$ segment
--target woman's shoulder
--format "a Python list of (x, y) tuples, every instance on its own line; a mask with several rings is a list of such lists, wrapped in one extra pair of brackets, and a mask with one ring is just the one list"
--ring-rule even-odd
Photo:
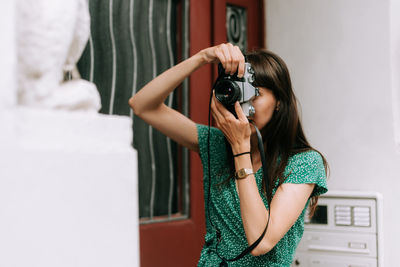
[(318, 151), (311, 149), (308, 150), (299, 152), (294, 154), (289, 157), (288, 162), (288, 166), (291, 165), (297, 165), (306, 163), (313, 164), (323, 164), (323, 160), (322, 156)]
[(317, 184), (312, 195), (313, 196), (322, 194), (327, 191), (326, 174), (326, 169), (324, 161), (322, 155), (318, 151), (310, 149), (310, 150), (300, 152), (293, 155), (289, 158), (287, 166), (285, 170), (286, 179), (285, 179), (284, 183), (290, 183), (301, 184), (308, 183)]
[(220, 144), (218, 143), (224, 142), (225, 138), (224, 133), (223, 135), (222, 131), (217, 128), (213, 127), (210, 127), (206, 125), (200, 124), (196, 124), (198, 136), (199, 146), (203, 146), (208, 145), (208, 136), (210, 132), (210, 145)]
[[(197, 129), (198, 137), (199, 150), (202, 161), (206, 162), (208, 155), (208, 150), (210, 150), (210, 154), (212, 154), (214, 160), (221, 161), (226, 158), (227, 148), (226, 140), (224, 134), (218, 129), (214, 127), (209, 127), (205, 125), (200, 124), (196, 124)], [(210, 132), (210, 138), (208, 138)]]
[(295, 154), (289, 157), (288, 162), (286, 168), (286, 173), (289, 174), (291, 173), (296, 174), (299, 176), (304, 176), (311, 173), (315, 175), (322, 176), (322, 174), (325, 174), (325, 166), (323, 158), (321, 154), (315, 150), (311, 149), (309, 150), (303, 151)]

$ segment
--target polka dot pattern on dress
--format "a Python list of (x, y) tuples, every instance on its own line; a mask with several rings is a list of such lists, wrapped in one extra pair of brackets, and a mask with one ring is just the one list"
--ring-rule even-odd
[[(211, 181), (210, 194), (210, 203), (207, 203), (209, 178), (208, 177), (208, 145), (207, 141), (208, 131), (208, 126), (198, 124), (197, 126), (200, 155), (203, 164), (205, 209), (206, 215), (206, 228), (205, 243), (202, 249), (198, 266), (214, 267), (219, 265), (221, 260), (216, 253), (216, 232), (208, 220), (208, 211), (214, 225), (221, 231), (222, 239), (218, 246), (218, 253), (225, 258), (234, 258), (248, 246), (240, 213), (240, 203), (234, 179), (230, 179), (228, 183), (221, 183), (230, 177), (226, 142), (223, 133), (215, 128), (211, 127), (210, 144)], [(227, 263), (231, 267), (242, 266), (257, 267), (261, 266), (276, 267), (283, 267), (291, 265), (297, 246), (301, 239), (304, 229), (304, 218), (308, 201), (301, 214), (294, 224), (272, 250), (262, 256), (253, 256), (249, 254), (237, 261)], [(295, 155), (289, 158), (288, 164), (285, 169), (285, 175), (288, 175), (284, 183), (302, 184), (307, 183), (315, 184), (312, 197), (327, 192), (326, 176), (322, 158), (317, 151), (307, 151)], [(268, 208), (267, 200), (262, 192), (262, 168), (260, 168), (255, 175), (260, 194), (266, 207)]]

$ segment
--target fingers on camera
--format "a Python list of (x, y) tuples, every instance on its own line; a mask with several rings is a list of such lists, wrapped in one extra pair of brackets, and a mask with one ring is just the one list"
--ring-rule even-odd
[(225, 61), (226, 63), (225, 57), (222, 51), (218, 49), (216, 49), (215, 53), (221, 63), (225, 70), (226, 66)]
[(244, 114), (242, 109), (238, 101), (236, 101), (235, 104), (235, 109), (237, 116), (238, 114), (238, 119), (242, 121), (247, 121), (247, 118), (245, 114)]
[(225, 70), (226, 74), (230, 73), (230, 75), (232, 75), (237, 71), (238, 71), (238, 75), (239, 77), (243, 77), (244, 73), (244, 57), (239, 47), (238, 46), (234, 46), (230, 43), (226, 43), (228, 44), (221, 44), (218, 50), (217, 48), (216, 54), (220, 60), (221, 63)]
[(243, 54), (238, 46), (234, 46), (235, 51), (238, 56), (238, 77), (241, 78), (244, 76), (245, 63), (245, 59)]
[(213, 117), (215, 121), (219, 123), (222, 119), (223, 121), (223, 116), (220, 111), (217, 105), (219, 105), (218, 101), (213, 96), (211, 105), (212, 113)]
[(230, 73), (232, 68), (232, 56), (229, 49), (229, 44), (222, 44), (221, 47), (222, 52), (224, 55), (225, 61), (225, 65), (224, 70), (225, 68), (225, 73)]
[(239, 61), (239, 57), (236, 50), (232, 44), (228, 43), (228, 49), (231, 56), (231, 66), (230, 75), (233, 75), (236, 71), (238, 68)]

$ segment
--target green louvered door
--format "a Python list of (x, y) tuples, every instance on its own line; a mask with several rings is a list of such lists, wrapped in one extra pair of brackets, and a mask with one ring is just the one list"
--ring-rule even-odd
[[(91, 16), (91, 38), (79, 63), (79, 67), (82, 77), (95, 83), (100, 93), (102, 106), (100, 113), (130, 116), (133, 120), (133, 146), (137, 149), (139, 157), (139, 215), (142, 223), (153, 223), (167, 220), (187, 218), (189, 205), (187, 170), (187, 154), (172, 141), (145, 123), (139, 118), (133, 115), (128, 103), (129, 98), (148, 82), (162, 72), (175, 64), (178, 58), (182, 56), (182, 51), (178, 51), (177, 39), (181, 38), (177, 29), (177, 14), (180, 1), (176, 0), (90, 0), (89, 4)], [(186, 87), (168, 97), (166, 104), (177, 109), (188, 106), (185, 94)], [(178, 107), (178, 101), (185, 104)]]

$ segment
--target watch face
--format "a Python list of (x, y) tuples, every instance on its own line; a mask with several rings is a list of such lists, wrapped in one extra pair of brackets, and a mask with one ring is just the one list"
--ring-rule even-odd
[(246, 174), (246, 173), (245, 169), (240, 169), (238, 173), (238, 177), (241, 178), (243, 178)]
[(252, 169), (247, 169), (243, 168), (239, 170), (236, 173), (236, 178), (238, 179), (242, 179), (253, 173)]

